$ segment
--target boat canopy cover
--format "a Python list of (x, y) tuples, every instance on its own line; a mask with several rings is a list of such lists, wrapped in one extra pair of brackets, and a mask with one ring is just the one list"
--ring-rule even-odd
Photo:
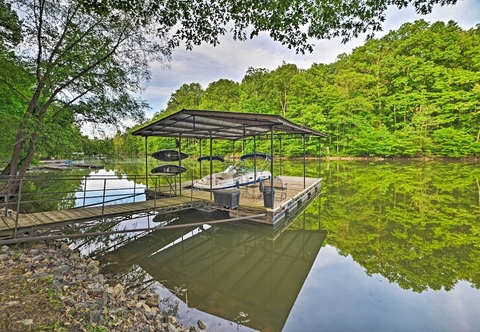
[(210, 160), (214, 161), (214, 160), (223, 162), (225, 161), (223, 157), (219, 156), (202, 156), (204, 157), (200, 157), (197, 159), (198, 161), (199, 162), (207, 160), (210, 161)]
[(216, 139), (235, 140), (270, 134), (272, 131), (279, 135), (307, 135), (315, 137), (329, 137), (325, 134), (302, 126), (294, 123), (278, 115), (204, 110), (190, 110), (184, 109), (178, 112), (151, 123), (133, 132), (132, 134), (146, 137), (153, 136), (164, 137), (208, 139)]
[(247, 154), (240, 157), (240, 160), (250, 159), (257, 158), (267, 159), (271, 161), (272, 159), (271, 155), (264, 154), (260, 153), (254, 153), (250, 154)]

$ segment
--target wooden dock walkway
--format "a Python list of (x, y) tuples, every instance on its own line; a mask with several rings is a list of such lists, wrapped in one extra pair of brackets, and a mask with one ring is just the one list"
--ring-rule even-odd
[[(161, 212), (176, 211), (203, 206), (204, 201), (200, 199), (191, 199), (190, 197), (182, 196), (180, 197), (164, 198), (156, 200), (149, 200), (141, 202), (119, 204), (96, 207), (79, 208), (26, 214), (18, 214), (18, 220), (17, 229), (36, 229), (56, 225), (81, 222), (121, 216), (151, 212), (152, 211)], [(0, 217), (0, 235), (12, 235), (16, 224), (17, 214)]]
[[(166, 197), (158, 194), (157, 198), (141, 202), (80, 208), (25, 214), (14, 214), (7, 216), (0, 216), (0, 235), (12, 235), (15, 229), (23, 231), (103, 219), (147, 213), (154, 211), (158, 213), (184, 210), (192, 208), (200, 208), (206, 205), (214, 205), (213, 195), (209, 192), (182, 188), (182, 195), (174, 197)], [(248, 219), (251, 216), (263, 214), (267, 217), (255, 221), (272, 225), (276, 224), (282, 220), (288, 215), (292, 216), (297, 206), (301, 206), (319, 193), (321, 188), (321, 178), (305, 178), (305, 189), (303, 177), (294, 177), (282, 176), (283, 183), (286, 184), (286, 190), (278, 190), (275, 194), (274, 205), (272, 209), (264, 206), (264, 199), (258, 187), (254, 186), (247, 188), (239, 188), (239, 207), (230, 211), (231, 218), (241, 218)]]

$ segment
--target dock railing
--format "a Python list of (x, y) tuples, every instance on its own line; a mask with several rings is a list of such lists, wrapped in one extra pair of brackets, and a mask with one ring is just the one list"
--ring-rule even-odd
[[(21, 178), (6, 176), (0, 177), (0, 190), (4, 187), (4, 192), (0, 196), (0, 216), (7, 216), (20, 213), (28, 213), (61, 210), (66, 209), (100, 206), (103, 208), (107, 205), (133, 202), (146, 200), (145, 191), (147, 187), (146, 175), (100, 175), (70, 176), (32, 176)], [(158, 185), (158, 178), (149, 176), (150, 186), (153, 182), (155, 189)]]

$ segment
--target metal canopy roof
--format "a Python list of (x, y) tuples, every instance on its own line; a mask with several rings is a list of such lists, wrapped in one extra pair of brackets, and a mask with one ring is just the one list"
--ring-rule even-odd
[(149, 136), (170, 137), (195, 138), (200, 139), (211, 138), (218, 139), (235, 140), (251, 136), (257, 136), (271, 132), (272, 128), (274, 132), (288, 134), (301, 134), (319, 137), (328, 137), (326, 134), (298, 125), (277, 115), (217, 111), (205, 110), (190, 110), (184, 109), (176, 113), (166, 117), (135, 131), (131, 134), (147, 137)]

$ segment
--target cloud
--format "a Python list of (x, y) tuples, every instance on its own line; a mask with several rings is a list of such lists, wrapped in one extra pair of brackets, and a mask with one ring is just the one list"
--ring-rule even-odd
[[(150, 103), (152, 110), (148, 116), (161, 109), (165, 108), (170, 95), (184, 83), (200, 83), (204, 89), (211, 83), (223, 78), (240, 81), (249, 67), (262, 68), (274, 70), (284, 62), (296, 64), (300, 68), (308, 68), (314, 63), (333, 63), (338, 55), (344, 53), (350, 54), (353, 48), (364, 45), (365, 35), (361, 36), (343, 45), (339, 39), (312, 41), (315, 45), (313, 53), (304, 55), (298, 54), (270, 38), (267, 33), (263, 33), (255, 39), (242, 42), (232, 40), (231, 35), (223, 36), (220, 40), (220, 44), (216, 47), (209, 45), (202, 45), (189, 52), (179, 48), (174, 52), (170, 70), (162, 69), (154, 64), (152, 68), (152, 80), (147, 90), (142, 96)], [(387, 11), (387, 18), (383, 27), (383, 31), (376, 34), (377, 39), (392, 30), (397, 30), (403, 23), (411, 22), (422, 18), (429, 22), (454, 20), (464, 29), (470, 29), (479, 23), (480, 13), (480, 0), (463, 0), (454, 5), (445, 7), (435, 6), (431, 14), (424, 16), (416, 14), (414, 9), (410, 7), (400, 10), (391, 6)]]

